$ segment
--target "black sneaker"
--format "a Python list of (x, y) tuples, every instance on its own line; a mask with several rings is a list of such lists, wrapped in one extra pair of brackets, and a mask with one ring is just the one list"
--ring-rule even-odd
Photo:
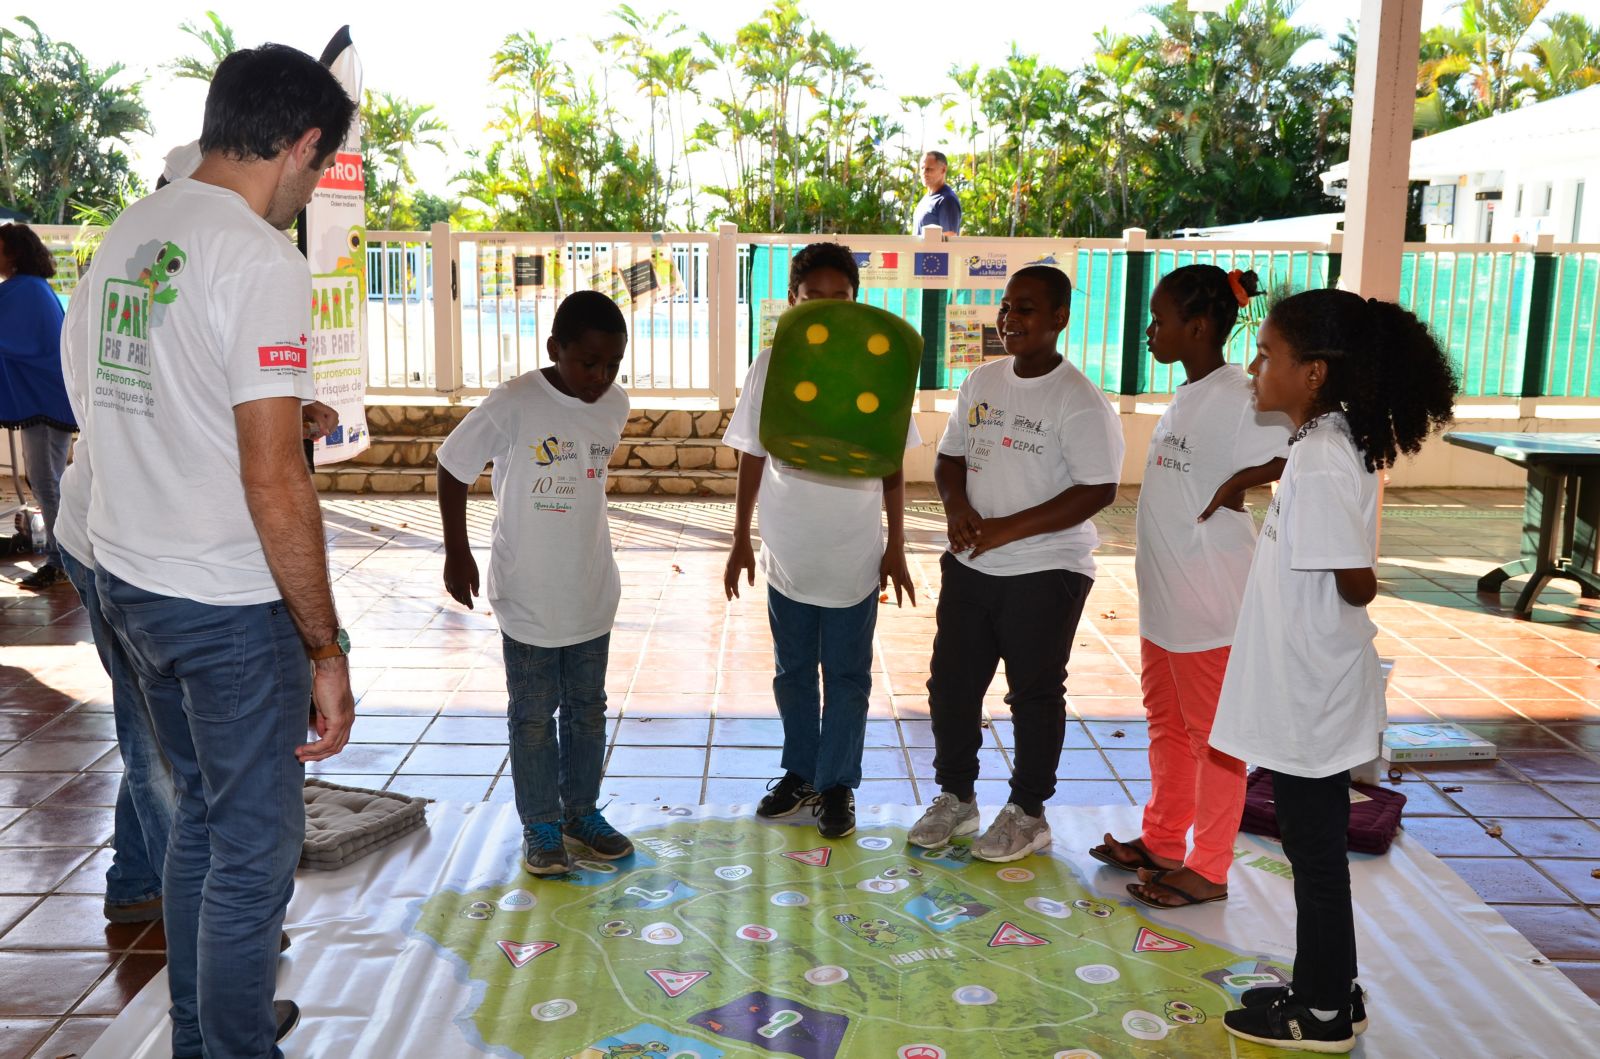
[[(1255, 1007), (1269, 1004), (1291, 992), (1289, 986), (1267, 986), (1248, 989), (1241, 995), (1240, 1000), (1244, 1007)], [(1365, 996), (1363, 988), (1353, 983), (1350, 996), (1350, 1016), (1353, 1032), (1358, 1035), (1363, 1034), (1370, 1027), (1364, 1003)]]
[(20, 587), (32, 590), (45, 590), (68, 580), (62, 567), (52, 564), (47, 564), (40, 567), (33, 573), (17, 582)]
[(596, 857), (603, 860), (613, 860), (625, 857), (635, 852), (632, 842), (608, 823), (597, 808), (584, 816), (566, 820), (562, 826), (562, 832), (567, 839), (585, 847)]
[(539, 823), (524, 829), (524, 867), (531, 874), (543, 876), (564, 874), (572, 870), (572, 859), (566, 847), (561, 827), (554, 823)]
[(273, 1005), (274, 1016), (277, 1023), (275, 1042), (281, 1042), (296, 1028), (300, 1019), (300, 1010), (295, 1002), (291, 1000), (274, 1000)]
[(818, 830), (822, 837), (832, 839), (845, 837), (854, 832), (856, 824), (853, 791), (847, 787), (835, 786), (822, 792), (813, 807), (813, 812), (818, 818)]
[(792, 772), (787, 772), (783, 777), (769, 782), (767, 789), (770, 793), (763, 797), (756, 809), (756, 816), (766, 819), (776, 819), (790, 816), (804, 807), (814, 805), (819, 796), (810, 783)]
[(1318, 1018), (1289, 991), (1267, 1003), (1235, 1009), (1225, 1013), (1223, 1019), (1227, 1032), (1241, 1039), (1289, 1050), (1334, 1054), (1351, 1052), (1356, 1044), (1349, 1011), (1338, 1012), (1333, 1019), (1325, 1021)]

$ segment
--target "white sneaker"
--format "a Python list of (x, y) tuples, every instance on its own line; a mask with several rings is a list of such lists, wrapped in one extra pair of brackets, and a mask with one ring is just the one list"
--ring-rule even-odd
[(979, 811), (975, 800), (969, 803), (962, 802), (957, 795), (942, 792), (909, 831), (908, 840), (911, 844), (925, 848), (937, 848), (947, 845), (952, 837), (974, 834), (979, 830)]
[(1008, 802), (981, 837), (973, 843), (972, 852), (976, 858), (993, 862), (1004, 862), (1017, 860), (1038, 851), (1049, 848), (1053, 839), (1045, 816), (1031, 818), (1017, 804)]

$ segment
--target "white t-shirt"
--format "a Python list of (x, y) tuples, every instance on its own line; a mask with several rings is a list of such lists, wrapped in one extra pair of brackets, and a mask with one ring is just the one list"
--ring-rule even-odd
[[(855, 605), (877, 590), (885, 540), (882, 522), (882, 479), (848, 479), (809, 472), (770, 456), (758, 440), (762, 406), (771, 350), (763, 350), (749, 368), (744, 387), (722, 441), (731, 448), (767, 460), (760, 487), (759, 502), (762, 571), (770, 586), (791, 600), (838, 609)], [(922, 442), (913, 415), (908, 428), (906, 448), (917, 448)]]
[(1367, 469), (1341, 414), (1330, 414), (1291, 447), (1287, 466), (1260, 533), (1209, 743), (1219, 751), (1273, 770), (1306, 778), (1326, 777), (1376, 758), (1386, 714), (1381, 673), (1374, 641), (1377, 630), (1365, 607), (1350, 606), (1339, 596), (1332, 571), (1375, 565), (1379, 478)]
[(486, 591), (503, 633), (520, 642), (550, 649), (585, 642), (610, 632), (620, 597), (620, 577), (611, 546), (605, 491), (607, 467), (630, 413), (627, 394), (614, 384), (594, 405), (561, 393), (536, 369), (500, 385), (453, 430), (437, 452), (438, 465), (461, 482), (472, 483), (492, 459), (492, 486), (497, 505)]
[[(1115, 484), (1119, 481), (1125, 446), (1117, 413), (1095, 385), (1065, 359), (1047, 375), (1027, 379), (1016, 376), (1009, 356), (974, 368), (960, 387), (957, 403), (938, 446), (939, 454), (966, 457), (968, 500), (982, 518), (1000, 517), (1031, 508), (1077, 485)], [(1033, 536), (994, 549), (973, 560), (968, 552), (957, 553), (955, 558), (974, 569), (991, 574), (1016, 575), (1062, 568), (1095, 577), (1093, 553), (1099, 539), (1091, 520), (1067, 529)]]
[(1137, 508), (1135, 567), (1138, 590), (1141, 636), (1170, 652), (1208, 651), (1231, 643), (1255, 544), (1255, 527), (1250, 513), (1219, 507), (1204, 524), (1196, 521), (1221, 484), (1240, 471), (1287, 455), (1291, 424), (1286, 415), (1256, 412), (1246, 373), (1230, 363), (1216, 369), (1198, 381), (1182, 384), (1155, 427)]
[(93, 299), (86, 335), (73, 339), (75, 402), (88, 411), (83, 433), (94, 464), (87, 525), (96, 565), (149, 592), (225, 606), (266, 602), (280, 598), (247, 507), (242, 483), (234, 406), (262, 399), (313, 397), (305, 335), (310, 325), (310, 275), (305, 261), (292, 244), (231, 191), (186, 178), (127, 207), (97, 249), (94, 288), (81, 287), (77, 299)]
[[(94, 566), (94, 553), (87, 526), (91, 479), (89, 447), (81, 435), (73, 450), (73, 461), (64, 469), (59, 485), (59, 501), (53, 535), (57, 545), (86, 567)], [(71, 298), (64, 319), (61, 345), (62, 367), (67, 393), (77, 423), (88, 423), (87, 411), (80, 399), (83, 392), (77, 383), (77, 376), (89, 363), (83, 349), (89, 337), (89, 316), (96, 301), (86, 293), (97, 288), (97, 273), (92, 264), (82, 278), (79, 287), (86, 296)]]

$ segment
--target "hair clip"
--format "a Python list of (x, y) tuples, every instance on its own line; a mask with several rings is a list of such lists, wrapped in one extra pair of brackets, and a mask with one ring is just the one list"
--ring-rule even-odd
[(1242, 271), (1234, 268), (1227, 273), (1227, 279), (1239, 307), (1244, 308), (1248, 307), (1250, 296), (1241, 283)]

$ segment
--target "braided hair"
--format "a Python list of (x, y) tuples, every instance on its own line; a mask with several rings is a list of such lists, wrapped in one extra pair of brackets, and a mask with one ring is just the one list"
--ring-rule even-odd
[(1317, 397), (1323, 409), (1341, 411), (1369, 471), (1392, 466), (1401, 453), (1416, 454), (1431, 431), (1451, 420), (1458, 381), (1453, 367), (1425, 324), (1401, 306), (1341, 290), (1317, 289), (1290, 296), (1273, 307), (1267, 319), (1297, 360), (1319, 359), (1327, 364), (1327, 379)]
[(1176, 305), (1180, 318), (1186, 322), (1202, 315), (1212, 322), (1217, 342), (1226, 342), (1238, 320), (1239, 314), (1251, 298), (1262, 294), (1259, 278), (1254, 271), (1224, 270), (1212, 264), (1191, 264), (1177, 268), (1163, 277), (1157, 286), (1166, 290)]

